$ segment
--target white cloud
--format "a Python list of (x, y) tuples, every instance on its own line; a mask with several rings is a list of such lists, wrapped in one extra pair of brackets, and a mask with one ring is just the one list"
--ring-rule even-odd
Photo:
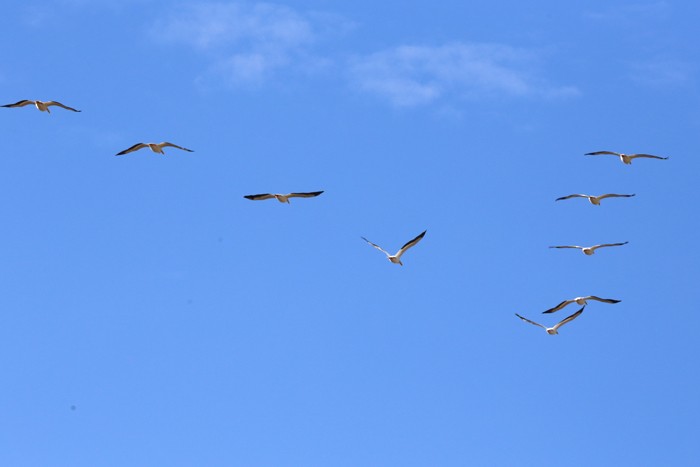
[(316, 38), (310, 19), (286, 6), (263, 3), (202, 3), (185, 6), (154, 25), (153, 30), (154, 36), (166, 42), (184, 44), (210, 55), (214, 63), (208, 74), (222, 74), (231, 82), (259, 82), (275, 71), (302, 61), (309, 55), (308, 50)]
[(353, 59), (351, 66), (351, 74), (356, 85), (362, 90), (380, 95), (390, 100), (394, 105), (411, 106), (430, 103), (446, 97), (473, 98), (480, 96), (525, 96), (556, 97), (578, 95), (578, 90), (573, 87), (553, 86), (536, 77), (533, 71), (537, 56), (531, 51), (501, 45), (455, 43), (437, 47), (421, 46), (401, 46)]

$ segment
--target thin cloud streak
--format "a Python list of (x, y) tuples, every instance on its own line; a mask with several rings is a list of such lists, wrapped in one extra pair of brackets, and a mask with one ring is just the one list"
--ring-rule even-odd
[(188, 5), (177, 10), (163, 20), (157, 21), (154, 27), (157, 39), (167, 43), (184, 44), (213, 57), (213, 65), (206, 75), (220, 75), (232, 83), (255, 83), (263, 81), (276, 71), (304, 60), (309, 54), (308, 49), (316, 38), (310, 20), (292, 9), (285, 6), (263, 3), (250, 4), (240, 3), (203, 3)]
[(440, 99), (449, 97), (472, 98), (487, 96), (502, 96), (521, 97), (528, 96), (551, 97), (563, 97), (579, 95), (579, 91), (574, 87), (564, 87), (551, 85), (538, 78), (532, 71), (537, 57), (533, 52), (502, 45), (455, 43), (437, 47), (419, 46), (401, 46), (354, 59), (349, 67), (356, 86), (361, 90), (383, 96), (397, 106), (412, 106), (429, 104)]

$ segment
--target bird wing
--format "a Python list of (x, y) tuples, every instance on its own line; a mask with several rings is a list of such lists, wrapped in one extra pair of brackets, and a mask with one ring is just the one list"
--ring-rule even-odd
[(143, 148), (148, 147), (148, 145), (143, 143), (137, 143), (131, 147), (120, 152), (116, 154), (117, 156), (122, 155), (139, 150)]
[(189, 152), (194, 152), (193, 150), (182, 147), (169, 142), (163, 142), (158, 145), (162, 148), (167, 147), (172, 147), (176, 148)]
[(256, 194), (254, 195), (247, 195), (243, 197), (250, 200), (264, 200), (268, 199), (275, 198), (275, 194)]
[(620, 153), (609, 151), (597, 151), (595, 152), (587, 153), (584, 155), (613, 155), (620, 156)]
[(547, 310), (542, 313), (544, 314), (553, 313), (563, 308), (569, 304), (574, 302), (576, 300), (565, 300), (560, 303), (554, 307)]
[(627, 242), (609, 244), (605, 244), (595, 245), (591, 247), (589, 247), (593, 250), (604, 247), (621, 246), (626, 244), (629, 242), (625, 241)]
[(572, 194), (570, 195), (558, 198), (554, 201), (564, 200), (576, 197), (588, 198), (588, 195), (582, 194)]
[(544, 326), (540, 324), (530, 320), (516, 313), (515, 314), (516, 316), (525, 321), (529, 323), (540, 327), (546, 330), (547, 328)]
[(572, 245), (562, 245), (560, 246), (549, 246), (549, 248), (570, 248), (581, 249), (584, 247)]
[(288, 198), (297, 197), (306, 198), (315, 197), (323, 193), (325, 191), (319, 191), (315, 192), (310, 192), (294, 193), (290, 193), (286, 195), (284, 195)]
[(573, 314), (564, 319), (558, 323), (552, 328), (555, 330), (564, 325), (578, 317), (584, 310), (585, 308), (585, 304), (583, 307)]
[(13, 107), (21, 107), (35, 103), (35, 101), (27, 100), (21, 100), (17, 102), (12, 104), (2, 105), (2, 107), (12, 108)]
[(402, 254), (410, 248), (417, 244), (425, 235), (427, 231), (427, 229), (413, 239), (408, 242), (404, 245), (401, 248), (396, 254), (395, 257), (400, 258)]
[(611, 193), (607, 194), (604, 194), (597, 197), (599, 199), (603, 199), (613, 197), (632, 197), (636, 195), (634, 194), (616, 194)]
[(670, 157), (664, 157), (646, 154), (632, 154), (628, 156), (630, 159), (639, 158), (650, 158), (657, 159), (666, 160)]
[(613, 304), (618, 303), (622, 300), (608, 299), (606, 299), (595, 296), (589, 296), (585, 298), (588, 300), (595, 300), (601, 302)]
[(361, 238), (374, 247), (379, 250), (386, 254), (387, 256), (391, 256), (389, 253), (379, 246), (368, 240), (364, 237), (361, 237)]
[(55, 101), (46, 102), (47, 107), (48, 106), (58, 106), (65, 109), (76, 112), (81, 112), (81, 111), (65, 105), (59, 102)]

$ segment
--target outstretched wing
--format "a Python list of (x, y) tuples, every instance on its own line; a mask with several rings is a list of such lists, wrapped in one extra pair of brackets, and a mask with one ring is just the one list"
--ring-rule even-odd
[(567, 199), (578, 197), (583, 198), (588, 198), (588, 195), (582, 194), (572, 194), (570, 195), (558, 198), (554, 201), (566, 200)]
[(611, 155), (620, 156), (621, 154), (616, 152), (608, 151), (597, 151), (595, 152), (587, 153), (584, 155), (594, 155), (592, 156), (599, 155)]
[(594, 250), (599, 248), (606, 247), (621, 246), (626, 244), (630, 242), (627, 241), (626, 242), (609, 244), (603, 244), (592, 246), (591, 249)]
[(581, 249), (584, 247), (572, 245), (561, 245), (559, 246), (549, 246), (549, 248), (568, 248)]
[(29, 100), (21, 100), (17, 102), (12, 104), (2, 105), (1, 107), (11, 108), (16, 107), (21, 107), (32, 104), (32, 105), (36, 102)]
[(529, 323), (540, 327), (546, 330), (547, 328), (544, 326), (540, 324), (523, 317), (520, 315), (516, 313), (515, 314), (516, 316), (520, 318), (520, 319)]
[(56, 106), (72, 111), (77, 112), (81, 112), (81, 111), (65, 105), (59, 102), (55, 101), (46, 102), (47, 107), (48, 106)]
[(360, 237), (364, 240), (371, 245), (377, 249), (381, 251), (388, 256), (392, 256), (390, 254), (379, 246), (368, 240), (364, 237)]
[(670, 157), (664, 157), (646, 154), (633, 154), (629, 155), (630, 159), (639, 158), (650, 158), (657, 159), (666, 160)]
[(600, 302), (612, 304), (618, 303), (622, 300), (608, 299), (602, 298), (595, 296), (590, 296), (585, 298), (588, 300), (595, 300)]
[(136, 151), (146, 147), (148, 147), (148, 145), (143, 143), (137, 143), (131, 147), (120, 152), (115, 155), (117, 156), (124, 155), (128, 153)]
[(558, 305), (543, 312), (543, 314), (553, 313), (563, 308), (569, 304), (574, 302), (576, 300), (565, 300), (558, 304)]
[(626, 197), (626, 198), (635, 196), (635, 194), (616, 194), (610, 193), (608, 194), (604, 194), (597, 197), (598, 199), (602, 199), (614, 197)]
[(182, 147), (169, 142), (163, 142), (158, 145), (162, 147), (160, 148), (168, 147), (172, 147), (176, 148), (189, 152), (194, 152), (193, 150)]
[(420, 234), (416, 237), (408, 242), (404, 245), (402, 247), (396, 254), (395, 257), (400, 258), (402, 254), (410, 248), (416, 245), (425, 235), (427, 231), (427, 229)]
[(554, 330), (556, 330), (560, 327), (564, 325), (578, 317), (584, 310), (585, 308), (585, 304), (581, 309), (561, 321), (554, 326), (553, 327)]
[(319, 191), (315, 192), (310, 192), (294, 193), (290, 193), (286, 195), (284, 195), (288, 198), (297, 197), (306, 198), (315, 197), (323, 193), (325, 191)]
[(250, 200), (264, 200), (268, 199), (275, 198), (274, 194), (256, 194), (254, 195), (247, 195), (243, 197)]

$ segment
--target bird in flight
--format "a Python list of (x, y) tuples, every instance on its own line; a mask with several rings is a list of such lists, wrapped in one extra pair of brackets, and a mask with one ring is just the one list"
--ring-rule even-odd
[(302, 192), (298, 193), (278, 194), (263, 194), (247, 195), (243, 197), (250, 200), (263, 200), (275, 198), (281, 203), (286, 203), (290, 204), (289, 198), (299, 197), (300, 198), (308, 198), (315, 197), (323, 193), (325, 191), (319, 191), (315, 192)]
[(596, 245), (588, 247), (585, 247), (573, 245), (551, 246), (548, 248), (569, 248), (580, 249), (584, 254), (589, 255), (593, 255), (596, 249), (604, 247), (621, 246), (628, 243), (627, 241), (622, 243), (604, 244)]
[(426, 230), (402, 246), (400, 250), (394, 255), (390, 254), (379, 246), (371, 242), (364, 237), (360, 237), (374, 247), (387, 255), (388, 260), (395, 264), (403, 265), (400, 259), (403, 254), (410, 248), (416, 245), (425, 235), (427, 231)]
[(622, 197), (627, 198), (635, 196), (635, 194), (615, 194), (611, 193), (609, 194), (605, 194), (597, 196), (588, 195), (582, 194), (573, 194), (566, 196), (558, 198), (554, 201), (564, 200), (574, 198), (587, 198), (591, 204), (596, 205), (600, 205), (600, 201), (605, 198)]
[(584, 155), (590, 155), (594, 156), (601, 155), (614, 155), (619, 157), (621, 161), (625, 164), (631, 164), (633, 159), (638, 158), (648, 158), (666, 160), (668, 159), (668, 157), (664, 157), (646, 154), (626, 154), (609, 151), (598, 151), (596, 152), (587, 153)]
[(544, 329), (548, 334), (553, 335), (558, 334), (558, 328), (568, 323), (578, 317), (585, 309), (585, 304), (583, 307), (573, 314), (567, 317), (555, 325), (548, 328), (540, 324), (523, 317), (516, 313), (514, 314), (522, 320), (534, 325), (538, 326)]
[(23, 107), (27, 105), (33, 104), (39, 111), (44, 111), (50, 113), (49, 106), (56, 106), (75, 112), (81, 112), (81, 111), (65, 105), (59, 102), (55, 101), (47, 101), (47, 102), (36, 100), (21, 100), (12, 104), (3, 105), (0, 107), (12, 108), (19, 107)]
[(155, 153), (161, 154), (165, 154), (162, 148), (168, 147), (172, 147), (183, 150), (189, 152), (195, 152), (191, 150), (168, 142), (163, 142), (159, 143), (138, 143), (116, 154), (116, 156), (124, 155), (145, 148), (149, 148)]
[(622, 300), (606, 299), (595, 296), (588, 296), (586, 297), (577, 297), (573, 299), (563, 301), (554, 307), (547, 310), (543, 312), (544, 314), (553, 313), (557, 311), (562, 309), (568, 305), (572, 303), (576, 303), (579, 305), (586, 305), (588, 300), (594, 300), (605, 303), (614, 304), (618, 303)]

